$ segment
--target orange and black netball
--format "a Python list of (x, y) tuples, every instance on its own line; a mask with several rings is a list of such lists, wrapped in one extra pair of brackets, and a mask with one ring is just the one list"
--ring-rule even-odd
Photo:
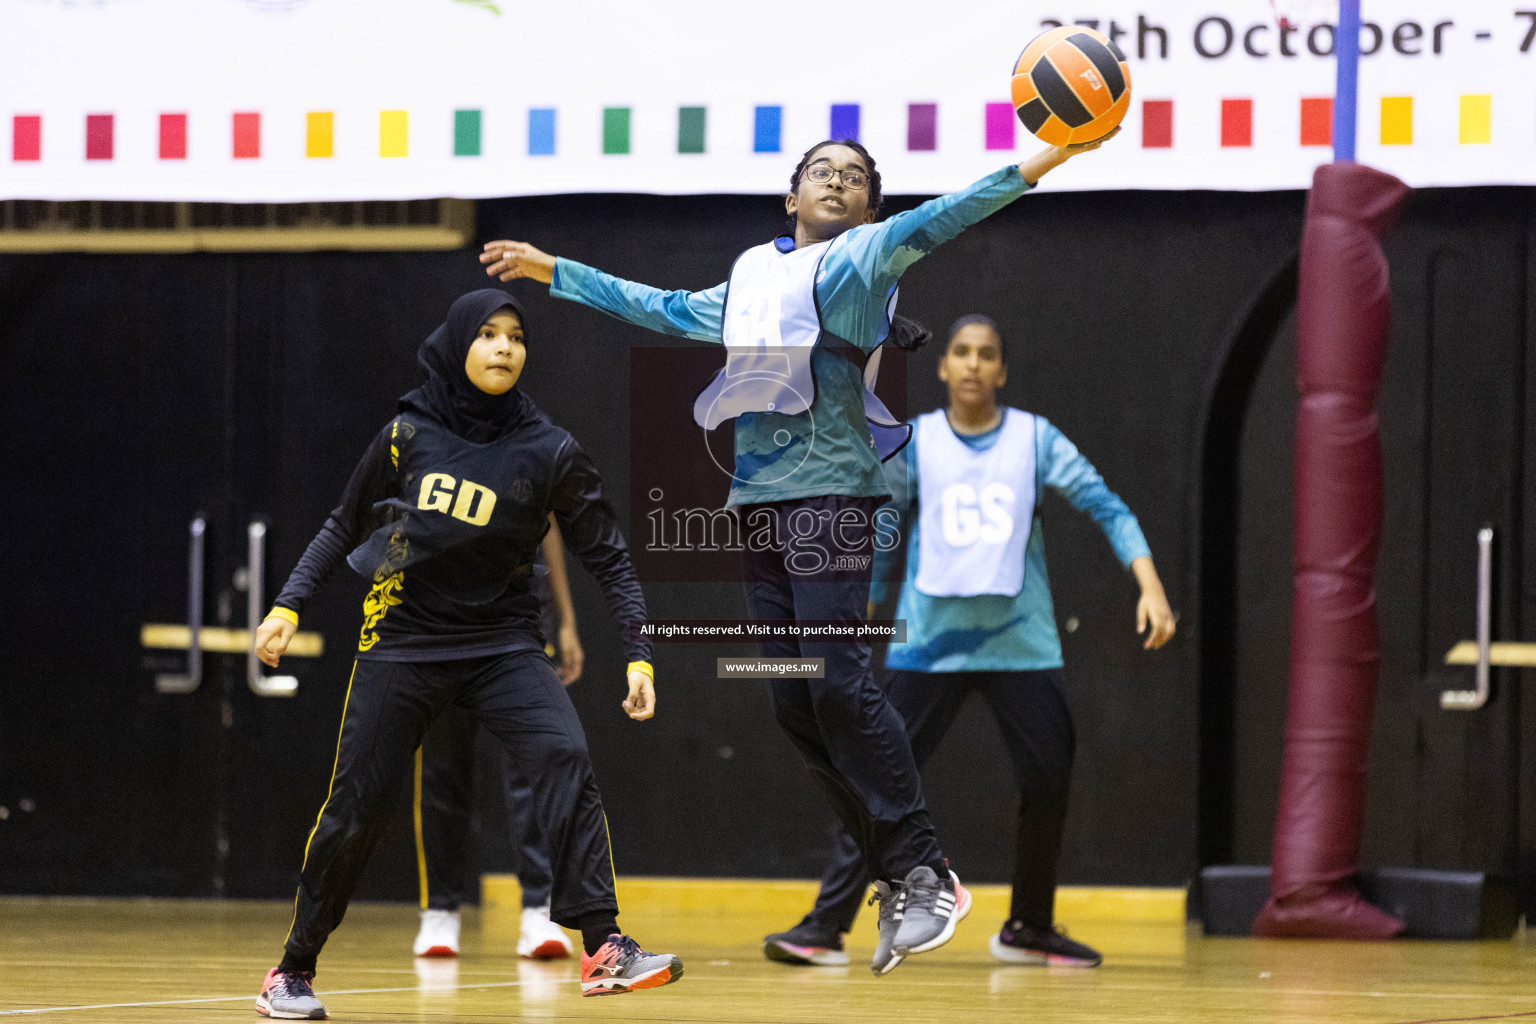
[(1096, 141), (1112, 131), (1124, 117), (1130, 102), (1130, 76), (1127, 58), (1116, 43), (1095, 30), (1081, 26), (1061, 26), (1039, 35), (1027, 46), (1015, 64), (1012, 80), (1012, 102), (1023, 125), (1048, 145), (1065, 146)]

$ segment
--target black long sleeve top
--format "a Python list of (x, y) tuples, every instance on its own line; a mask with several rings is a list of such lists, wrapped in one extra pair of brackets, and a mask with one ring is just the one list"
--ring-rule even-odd
[(376, 436), (351, 476), (341, 500), (297, 564), (274, 603), (301, 615), (306, 600), (345, 562), (372, 579), (356, 656), (362, 659), (394, 661), (449, 660), (544, 647), (531, 568), (552, 511), (567, 548), (599, 582), (632, 661), (650, 659), (650, 645), (638, 637), (646, 616), (644, 600), (625, 542), (594, 465), (570, 434), (540, 415), (529, 419), (500, 439), (482, 445), (466, 441), (420, 410), (407, 407)]

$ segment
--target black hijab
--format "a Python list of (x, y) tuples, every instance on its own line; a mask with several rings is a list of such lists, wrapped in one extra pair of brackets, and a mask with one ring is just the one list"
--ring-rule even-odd
[(400, 399), (400, 408), (412, 408), (434, 417), (456, 435), (475, 444), (497, 440), (540, 415), (538, 410), (516, 385), (500, 396), (486, 393), (470, 382), (464, 365), (481, 326), (500, 309), (510, 309), (522, 322), (525, 340), (528, 335), (527, 319), (520, 304), (509, 294), (498, 289), (481, 289), (459, 297), (451, 306), (446, 319), (420, 346), (417, 360), (428, 376), (423, 384)]

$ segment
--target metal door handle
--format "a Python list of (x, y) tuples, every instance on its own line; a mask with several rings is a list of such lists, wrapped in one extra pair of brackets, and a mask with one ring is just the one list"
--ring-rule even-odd
[(1493, 531), (1492, 526), (1484, 526), (1477, 534), (1478, 553), (1476, 640), (1477, 658), (1475, 670), (1475, 688), (1471, 690), (1448, 690), (1441, 693), (1441, 708), (1448, 710), (1478, 710), (1486, 705), (1490, 691), (1491, 606), (1492, 596), (1492, 553)]
[(190, 522), (187, 626), (190, 638), (187, 657), (187, 670), (185, 674), (160, 673), (155, 676), (156, 692), (171, 694), (188, 694), (196, 691), (202, 682), (203, 654), (200, 639), (203, 622), (204, 584), (204, 561), (206, 521), (199, 515)]
[(253, 521), (248, 528), (248, 560), (247, 567), (248, 629), (253, 642), (247, 653), (247, 681), (249, 689), (260, 697), (292, 697), (297, 693), (298, 679), (292, 676), (265, 676), (254, 646), (254, 639), (265, 614), (263, 595), (264, 555), (266, 524), (260, 521)]

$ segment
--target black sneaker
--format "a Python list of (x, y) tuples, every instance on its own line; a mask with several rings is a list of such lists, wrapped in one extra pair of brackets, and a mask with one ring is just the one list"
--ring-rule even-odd
[(786, 964), (828, 966), (844, 966), (849, 962), (841, 934), (823, 930), (804, 920), (787, 932), (769, 934), (764, 941), (764, 954), (767, 959)]
[(1026, 924), (1018, 920), (1009, 920), (990, 941), (990, 950), (995, 958), (1010, 963), (1030, 965), (1097, 967), (1102, 963), (1102, 955), (1091, 947), (1071, 939), (1058, 926), (1046, 929)]
[(324, 1006), (317, 998), (310, 984), (314, 976), (312, 972), (280, 971), (274, 967), (266, 976), (256, 1002), (257, 1012), (268, 1017), (280, 1019), (301, 1019), (320, 1020), (329, 1019), (329, 1015)]

